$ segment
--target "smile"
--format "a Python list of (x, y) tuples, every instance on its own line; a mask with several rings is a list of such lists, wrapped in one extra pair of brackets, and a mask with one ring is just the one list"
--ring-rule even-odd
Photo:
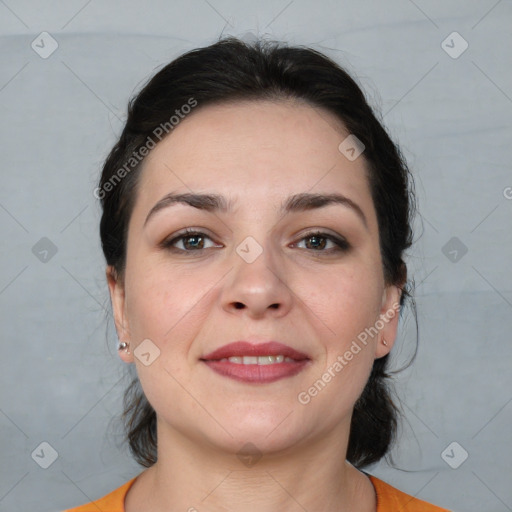
[(273, 341), (257, 344), (253, 344), (246, 341), (237, 341), (223, 346), (204, 356), (200, 360), (212, 370), (219, 375), (242, 382), (251, 383), (270, 383), (282, 379), (292, 377), (300, 372), (312, 362), (308, 355), (282, 343)]

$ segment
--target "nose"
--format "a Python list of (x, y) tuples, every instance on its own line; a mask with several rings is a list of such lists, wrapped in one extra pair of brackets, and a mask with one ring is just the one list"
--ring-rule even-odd
[(294, 296), (286, 281), (282, 262), (278, 262), (276, 258), (272, 258), (270, 250), (264, 249), (255, 261), (248, 263), (235, 252), (233, 256), (234, 270), (228, 274), (229, 278), (222, 291), (221, 298), (223, 309), (231, 314), (244, 315), (254, 319), (259, 319), (267, 316), (275, 318), (285, 316), (292, 306)]

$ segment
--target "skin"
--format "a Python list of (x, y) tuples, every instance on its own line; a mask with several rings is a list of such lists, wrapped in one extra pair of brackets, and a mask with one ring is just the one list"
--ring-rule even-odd
[[(140, 475), (126, 497), (126, 512), (177, 510), (244, 511), (354, 510), (376, 511), (376, 498), (370, 479), (345, 461), (352, 409), (368, 378), (374, 359), (388, 354), (395, 339), (399, 315), (395, 315), (306, 406), (297, 401), (298, 393), (309, 389), (363, 331), (397, 306), (401, 288), (384, 282), (376, 216), (366, 173), (364, 155), (350, 162), (337, 148), (348, 134), (341, 123), (329, 113), (298, 102), (248, 101), (198, 108), (184, 120), (146, 157), (128, 230), (126, 269), (120, 277), (110, 267), (106, 270), (119, 339), (130, 343), (130, 350), (119, 355), (127, 363), (135, 363), (142, 386), (158, 417), (158, 462)], [(235, 340), (280, 341), (309, 355), (309, 365), (295, 376), (264, 384), (238, 382), (215, 373), (199, 359), (219, 347)], [(359, 205), (368, 225), (349, 207), (337, 204), (302, 212), (280, 213), (278, 208), (288, 196), (302, 192), (343, 194)], [(217, 193), (234, 202), (230, 211), (209, 212), (182, 204), (160, 209), (145, 223), (148, 213), (161, 198), (169, 193)], [(206, 233), (202, 252), (194, 249), (197, 239), (175, 241), (175, 252), (159, 244), (187, 227)], [(264, 251), (253, 263), (246, 263), (235, 250), (248, 235), (254, 238)], [(148, 338), (161, 353), (148, 367), (134, 356), (134, 349)], [(304, 235), (316, 230), (347, 239), (350, 249), (333, 251), (335, 244), (322, 238), (319, 243)], [(244, 465), (236, 454), (250, 441), (263, 457), (253, 466)]]

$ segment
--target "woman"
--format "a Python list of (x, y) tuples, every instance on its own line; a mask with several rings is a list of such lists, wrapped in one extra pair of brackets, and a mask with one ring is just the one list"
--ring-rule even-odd
[(101, 239), (107, 263), (107, 275), (122, 361), (136, 365), (138, 377), (126, 393), (124, 414), (131, 451), (146, 470), (107, 497), (73, 511), (141, 512), (222, 510), (265, 511), (444, 511), (405, 494), (361, 470), (385, 456), (395, 436), (398, 412), (389, 395), (386, 368), (397, 330), (400, 310), (408, 297), (404, 253), (412, 241), (413, 190), (408, 168), (352, 78), (331, 60), (313, 50), (258, 41), (253, 46), (231, 38), (181, 56), (158, 72), (131, 103), (125, 129), (106, 161), (96, 196), (102, 200)]

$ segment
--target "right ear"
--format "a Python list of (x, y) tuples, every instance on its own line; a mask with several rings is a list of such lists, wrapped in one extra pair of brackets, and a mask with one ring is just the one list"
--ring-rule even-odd
[[(115, 325), (119, 341), (131, 344), (129, 327), (126, 314), (125, 301), (125, 293), (124, 284), (114, 267), (110, 265), (106, 269), (106, 276), (109, 289), (113, 313)], [(133, 362), (133, 356), (131, 352), (121, 350), (119, 354), (122, 360), (127, 363)]]

